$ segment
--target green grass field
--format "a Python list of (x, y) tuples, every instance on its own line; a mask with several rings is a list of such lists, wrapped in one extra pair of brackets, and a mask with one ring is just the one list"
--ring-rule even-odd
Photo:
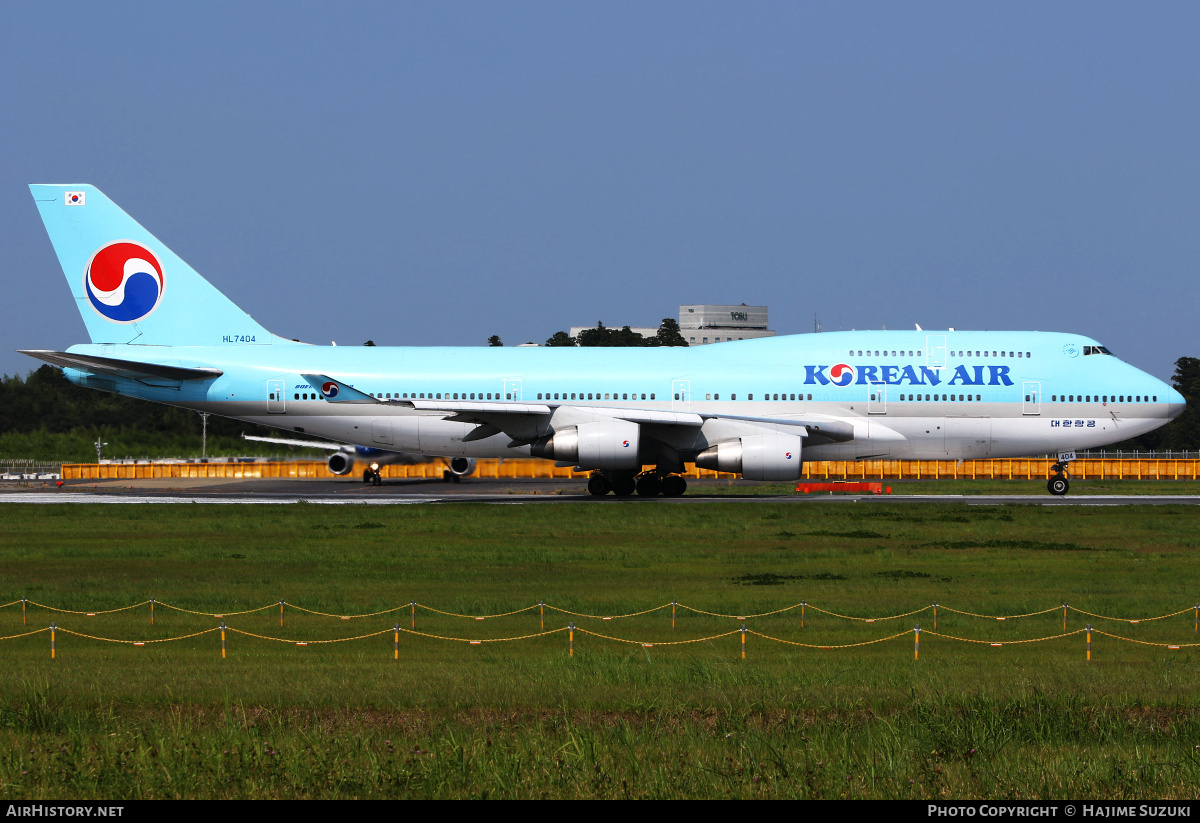
[[(875, 500), (871, 505), (799, 506), (794, 504), (321, 506), (0, 506), (0, 604), (24, 598), (64, 609), (99, 612), (155, 599), (199, 614), (149, 606), (90, 617), (29, 607), (24, 628), (19, 605), (0, 609), (0, 636), (57, 624), (57, 659), (50, 660), (48, 633), (0, 641), (0, 779), (9, 798), (132, 797), (1196, 797), (1200, 792), (1200, 725), (1193, 605), (1200, 596), (1200, 513), (1186, 506), (1079, 508), (942, 504), (894, 506)], [(574, 621), (580, 630), (653, 644), (723, 635), (715, 640), (647, 648), (577, 631), (572, 659), (565, 633), (477, 645), (404, 633), (394, 660), (392, 625), (410, 626), (410, 600), (466, 618), (418, 609), (418, 632), (482, 640), (539, 633), (538, 609), (475, 621), (538, 603), (587, 614), (622, 614), (660, 607), (674, 599), (684, 606), (733, 615), (766, 612), (807, 600), (803, 628), (798, 609), (748, 620), (747, 660), (740, 659), (738, 621), (679, 609), (673, 630), (669, 608), (608, 621), (546, 610), (548, 631)], [(1027, 644), (1014, 642), (1060, 635), (1064, 600), (1075, 609), (1124, 618), (1125, 623), (1069, 612), (1068, 632), (1092, 626), (1126, 641), (1096, 633), (1089, 664), (1081, 634)], [(151, 641), (213, 629), (220, 612), (229, 628), (225, 660), (217, 633), (142, 647), (72, 635)], [(821, 612), (879, 618), (925, 608), (939, 602), (937, 635), (929, 612), (866, 624)], [(903, 633), (888, 641), (834, 650), (785, 645), (759, 635), (818, 645), (861, 643)], [(337, 615), (400, 610), (351, 621), (306, 614), (296, 606)], [(1046, 614), (1002, 621), (956, 614), (950, 608), (987, 615)], [(281, 629), (278, 608), (232, 615), (284, 599), (289, 603)], [(922, 624), (921, 659), (914, 661), (912, 627)], [(324, 645), (314, 642), (369, 634), (364, 640)], [(1161, 621), (1127, 622), (1182, 611)], [(1006, 644), (965, 643), (948, 636)]]

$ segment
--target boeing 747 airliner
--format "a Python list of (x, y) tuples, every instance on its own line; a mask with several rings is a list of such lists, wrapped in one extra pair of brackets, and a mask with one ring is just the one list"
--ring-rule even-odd
[[(783, 481), (800, 478), (802, 460), (963, 459), (1051, 454), (1114, 443), (1160, 427), (1183, 411), (1184, 398), (1169, 385), (1117, 358), (1096, 340), (1065, 332), (861, 331), (785, 336), (690, 348), (325, 347), (297, 343), (269, 333), (92, 185), (32, 185), (31, 191), (92, 341), (60, 351), (24, 352), (63, 368), (68, 380), (79, 385), (252, 422), (304, 435), (399, 454), (430, 454), (464, 458), (532, 456), (552, 459), (591, 473), (587, 488), (594, 494), (682, 495), (684, 463), (740, 474), (746, 479)], [(1051, 493), (1066, 494), (1069, 481), (1061, 473), (1050, 480)]]

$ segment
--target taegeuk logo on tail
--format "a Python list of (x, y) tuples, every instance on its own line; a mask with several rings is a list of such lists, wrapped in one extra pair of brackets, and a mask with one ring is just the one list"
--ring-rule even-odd
[(153, 253), (140, 244), (128, 241), (117, 241), (104, 246), (93, 255), (85, 271), (84, 279), (85, 293), (94, 310), (108, 321), (119, 323), (132, 323), (144, 319), (158, 307), (165, 289), (165, 281), (161, 265)]

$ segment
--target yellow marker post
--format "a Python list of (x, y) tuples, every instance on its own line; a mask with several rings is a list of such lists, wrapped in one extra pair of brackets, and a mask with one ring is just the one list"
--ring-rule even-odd
[(155, 622), (155, 599), (151, 597), (150, 602), (150, 609), (151, 625), (153, 626)]
[(744, 622), (741, 627), (741, 659), (745, 661), (746, 655), (746, 627)]
[(280, 613), (280, 626), (283, 627), (284, 623), (284, 611), (285, 601), (281, 600), (279, 601)]
[(676, 626), (676, 613), (677, 601), (673, 599), (672, 602), (672, 613), (671, 611), (672, 619), (672, 629), (674, 630)]
[(1200, 602), (1194, 606), (1195, 612), (1195, 618), (1194, 631), (1200, 632)]
[(415, 601), (410, 601), (411, 613), (411, 628), (415, 631)]
[(933, 604), (933, 628), (936, 632), (937, 626), (937, 611), (938, 603), (935, 601)]
[(399, 630), (399, 626), (397, 622), (394, 627), (394, 659), (398, 661), (398, 650)]
[(221, 643), (221, 655), (222, 659), (226, 659), (226, 626), (224, 622), (220, 623)]
[(1086, 658), (1090, 663), (1091, 657), (1091, 633), (1092, 629), (1089, 623), (1086, 628)]
[(801, 628), (803, 629), (805, 626), (805, 615), (806, 601), (801, 601)]
[(56, 630), (56, 624), (52, 623), (50, 626), (50, 646), (51, 658), (55, 660), (56, 654), (55, 644)]
[(569, 636), (569, 656), (573, 658), (574, 650), (574, 632), (575, 628), (572, 621), (568, 626)]
[(545, 605), (544, 601), (539, 601), (540, 613), (540, 626), (541, 630), (544, 630), (544, 609)]
[(26, 605), (27, 601), (24, 597), (22, 600), (22, 621), (23, 625), (26, 625)]
[(914, 661), (919, 660), (919, 647), (920, 633), (921, 629), (918, 623), (914, 628)]
[(1064, 601), (1063, 606), (1063, 631), (1066, 632), (1067, 628), (1067, 616), (1068, 606)]

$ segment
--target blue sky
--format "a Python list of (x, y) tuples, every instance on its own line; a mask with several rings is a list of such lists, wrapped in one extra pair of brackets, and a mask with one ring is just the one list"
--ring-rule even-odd
[(12, 3), (0, 15), (0, 238), (6, 253), (0, 372), (21, 373), (37, 366), (16, 348), (62, 348), (87, 338), (26, 187), (31, 182), (95, 184), (269, 329), (310, 342), (479, 345), (495, 333), (511, 345), (586, 323), (653, 325), (688, 302), (767, 304), (779, 333), (850, 328), (1040, 329), (1093, 335), (1123, 358), (1165, 379), (1181, 355), (1200, 356), (1196, 323), (1200, 245), (1200, 5), (1193, 3), (381, 3), (234, 3)]

